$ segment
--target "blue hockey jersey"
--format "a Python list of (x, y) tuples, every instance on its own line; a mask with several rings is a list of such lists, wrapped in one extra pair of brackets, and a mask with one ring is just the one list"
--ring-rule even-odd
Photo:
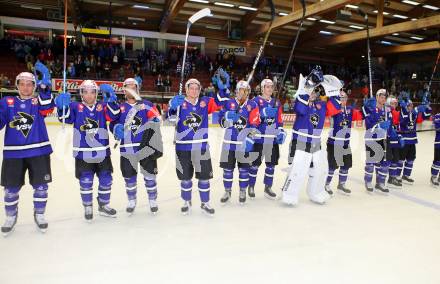
[(261, 96), (257, 96), (252, 100), (257, 104), (259, 108), (260, 114), (263, 109), (269, 106), (277, 108), (277, 115), (273, 118), (261, 118), (261, 121), (257, 128), (258, 130), (256, 136), (255, 143), (263, 144), (263, 143), (267, 144), (271, 144), (276, 143), (276, 137), (279, 132), (283, 127), (282, 110), (280, 101), (273, 98), (267, 100)]
[(326, 110), (326, 102), (322, 101), (314, 101), (310, 106), (308, 101), (309, 99), (309, 95), (305, 94), (297, 96), (295, 102), (294, 111), (296, 114), (295, 122), (294, 123), (292, 133), (292, 140), (297, 140), (301, 142), (310, 144), (317, 145), (321, 143), (321, 136), (325, 120)]
[(349, 146), (350, 142), (352, 123), (354, 121), (361, 120), (361, 115), (359, 111), (350, 106), (342, 107), (339, 97), (334, 96), (330, 97), (327, 103), (327, 114), (331, 119), (331, 127), (328, 138), (327, 143), (332, 144), (340, 145), (345, 147)]
[[(241, 146), (247, 135), (252, 134), (258, 133), (257, 127), (260, 123), (260, 119), (259, 110), (257, 103), (253, 100), (246, 100), (241, 106), (236, 98), (232, 98), (227, 101), (223, 106), (223, 108), (220, 113), (220, 124), (225, 130), (223, 142), (223, 148), (227, 150), (235, 151), (237, 147)], [(238, 112), (240, 117), (236, 122), (230, 122), (225, 119), (225, 112), (230, 111)]]
[(377, 108), (378, 107), (373, 108), (369, 108), (363, 105), (362, 110), (362, 114), (365, 121), (365, 125), (366, 129), (364, 137), (365, 141), (377, 141), (386, 139), (389, 134), (389, 131), (379, 128), (379, 123), (385, 121), (392, 121), (392, 117), (391, 112), (386, 109), (385, 107), (381, 109)]
[[(160, 115), (153, 103), (147, 100), (143, 100), (140, 110), (137, 111), (130, 125), (129, 132), (125, 132), (126, 136), (121, 140), (120, 147), (120, 153), (133, 154), (137, 153), (140, 149), (139, 147), (142, 139), (142, 136), (145, 130), (147, 122), (155, 118), (159, 118)], [(126, 102), (119, 105), (111, 103), (107, 104), (108, 115), (112, 120), (110, 128), (113, 129), (114, 125), (119, 123), (123, 125), (126, 123), (127, 116), (134, 106)]]
[[(73, 157), (77, 159), (87, 160), (102, 159), (110, 155), (109, 137), (107, 121), (111, 121), (110, 117), (107, 113), (107, 105), (101, 102), (98, 102), (91, 107), (86, 105), (81, 102), (72, 102), (65, 112), (65, 122), (68, 124), (73, 124)], [(62, 110), (58, 110), (60, 122), (63, 119)]]
[(176, 123), (175, 142), (177, 151), (205, 150), (208, 146), (208, 129), (209, 119), (208, 115), (216, 111), (220, 108), (218, 101), (213, 98), (207, 97), (199, 97), (193, 105), (189, 100), (185, 99), (184, 103), (176, 110), (169, 109), (167, 116), (170, 121)]
[(417, 107), (410, 111), (406, 107), (402, 107), (400, 113), (400, 130), (405, 143), (409, 145), (418, 143), (417, 134), (416, 129), (417, 131), (417, 119), (420, 114), (423, 119), (428, 119), (431, 114), (431, 108), (427, 109), (423, 114), (418, 111)]
[(52, 150), (48, 136), (47, 130), (44, 119), (48, 114), (52, 113), (54, 106), (53, 98), (50, 91), (45, 92), (41, 91), (38, 97), (25, 100), (15, 97), (8, 96), (0, 100), (0, 129), (6, 127), (5, 132), (3, 154), (5, 158), (25, 158), (51, 154)]
[(434, 144), (436, 149), (437, 148), (440, 148), (440, 113), (437, 113), (437, 114), (433, 116), (433, 123), (436, 130), (435, 140)]

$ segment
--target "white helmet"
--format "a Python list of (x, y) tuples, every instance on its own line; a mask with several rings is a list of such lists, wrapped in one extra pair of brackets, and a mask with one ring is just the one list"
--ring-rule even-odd
[(249, 83), (247, 81), (243, 80), (242, 80), (238, 82), (236, 86), (236, 92), (237, 92), (241, 89), (248, 89), (250, 91), (251, 88), (250, 87)]
[(95, 90), (96, 94), (98, 93), (99, 88), (95, 81), (93, 80), (85, 80), (80, 84), (79, 88), (80, 94), (82, 97), (84, 89), (85, 90)]
[(140, 87), (138, 81), (133, 78), (127, 78), (123, 83), (123, 87), (124, 89), (127, 85), (131, 84), (135, 84), (137, 89), (138, 94), (140, 90)]
[(387, 89), (379, 89), (376, 93), (376, 97), (381, 96), (379, 95), (383, 95), (387, 97), (388, 95), (387, 91), (385, 90)]
[(397, 103), (397, 98), (394, 96), (389, 96), (387, 99), (386, 103), (389, 107), (392, 103)]
[(187, 80), (185, 84), (185, 89), (188, 90), (188, 89), (191, 84), (195, 84), (198, 85), (200, 90), (201, 90), (201, 84), (197, 79), (193, 78), (192, 78), (188, 80)]
[(29, 72), (20, 72), (16, 77), (15, 81), (15, 85), (17, 88), (18, 90), (18, 84), (20, 80), (24, 80), (31, 81), (34, 83), (34, 92), (36, 88), (36, 80), (34, 74), (33, 74)]
[(263, 92), (265, 85), (274, 85), (273, 81), (270, 79), (266, 79), (268, 78), (264, 79), (263, 79), (260, 84), (261, 91), (263, 94)]

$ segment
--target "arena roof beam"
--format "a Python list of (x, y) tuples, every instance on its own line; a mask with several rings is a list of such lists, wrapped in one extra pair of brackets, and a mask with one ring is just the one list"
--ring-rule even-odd
[[(310, 16), (321, 14), (344, 7), (347, 4), (360, 2), (360, 0), (334, 0), (328, 1), (318, 2), (314, 4), (307, 6), (306, 11), (306, 17), (312, 17)], [(277, 17), (273, 22), (272, 28), (274, 29), (288, 24), (297, 21), (301, 19), (302, 15), (302, 9), (299, 9), (285, 16), (281, 17)], [(254, 37), (264, 33), (269, 29), (270, 23), (271, 22), (267, 22), (259, 27), (258, 29), (253, 32), (250, 36)]]
[(266, 0), (255, 0), (253, 7), (257, 9), (257, 11), (251, 11), (247, 12), (242, 21), (242, 29), (245, 30), (249, 27), (253, 20), (256, 19), (257, 15), (267, 2)]
[(384, 0), (377, 0), (377, 5), (376, 5), (378, 12), (376, 19), (376, 27), (379, 28), (383, 26), (384, 20), (383, 16), (384, 6)]
[(171, 24), (178, 14), (180, 10), (184, 5), (186, 1), (187, 0), (172, 0), (168, 3), (170, 4), (165, 8), (160, 25), (160, 32), (165, 33), (169, 28)]
[[(408, 21), (400, 23), (394, 24), (372, 29), (370, 29), (370, 37), (372, 38), (384, 36), (389, 35), (393, 33), (405, 32), (415, 30), (419, 30), (425, 28), (440, 26), (440, 15), (435, 15), (437, 16), (433, 16), (417, 20), (418, 21)], [(367, 35), (366, 30), (334, 36), (322, 42), (322, 45), (329, 45), (344, 44), (352, 42), (359, 40), (366, 39)]]
[(425, 42), (421, 43), (411, 44), (396, 46), (377, 48), (373, 50), (374, 55), (381, 55), (397, 53), (414, 52), (419, 51), (432, 50), (436, 50), (440, 49), (440, 42), (436, 41), (431, 41), (429, 42)]

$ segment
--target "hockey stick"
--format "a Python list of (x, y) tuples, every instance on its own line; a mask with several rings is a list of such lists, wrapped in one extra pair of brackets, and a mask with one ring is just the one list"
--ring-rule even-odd
[(371, 99), (373, 97), (372, 82), (372, 75), (371, 58), (370, 39), (370, 34), (368, 20), (368, 14), (367, 14), (359, 8), (358, 11), (361, 16), (364, 17), (367, 34), (367, 56), (368, 66), (369, 86), (369, 95)]
[(293, 56), (301, 30), (305, 16), (306, 12), (306, 5), (305, 0), (300, 0), (302, 6), (303, 12), (302, 17), (300, 21), (300, 25), (295, 37), (289, 56), (286, 67), (285, 68), (282, 79), (281, 80), (279, 83), (278, 92), (276, 97), (278, 97), (281, 90), (284, 86), (284, 82), (286, 78), (289, 68), (290, 65), (293, 58)]
[(428, 87), (427, 92), (429, 93), (432, 82), (438, 65), (440, 57), (440, 49), (437, 56), (436, 62), (434, 66), (432, 74), (430, 78), (430, 80), (428, 84)]
[[(68, 1), (66, 0), (64, 2), (65, 9), (64, 22), (64, 48), (63, 71), (63, 94), (64, 92), (65, 94), (67, 85), (66, 80), (67, 57), (67, 11)], [(62, 113), (63, 117), (62, 118), (62, 128), (64, 131), (65, 127), (65, 114), (66, 108), (67, 107), (63, 106)]]
[(271, 19), (269, 28), (265, 35), (263, 42), (256, 56), (251, 72), (248, 77), (247, 80), (248, 85), (252, 79), (256, 68), (258, 64), (260, 58), (263, 52), (271, 31), (274, 18), (275, 18), (275, 8), (274, 4), (272, 0), (268, 0), (269, 6), (270, 4), (271, 14)]
[(186, 59), (187, 50), (188, 44), (189, 32), (191, 25), (203, 17), (212, 16), (211, 11), (209, 8), (204, 8), (196, 13), (188, 19), (187, 27), (186, 32), (185, 39), (184, 52), (182, 62), (181, 75), (179, 87), (179, 95), (182, 95), (183, 87), (184, 74)]

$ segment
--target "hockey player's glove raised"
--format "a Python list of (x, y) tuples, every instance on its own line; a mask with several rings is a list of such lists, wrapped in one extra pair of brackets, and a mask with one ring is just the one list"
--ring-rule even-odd
[(278, 109), (274, 107), (269, 106), (264, 108), (263, 109), (260, 113), (261, 118), (275, 118)]
[(170, 102), (170, 109), (173, 110), (177, 110), (178, 107), (182, 105), (185, 99), (185, 96), (181, 95), (177, 95), (173, 97)]
[(114, 126), (113, 133), (116, 140), (122, 140), (124, 137), (124, 126), (121, 124), (117, 124)]
[(403, 108), (407, 108), (408, 104), (406, 100), (401, 99), (399, 102), (400, 107)]
[(381, 122), (380, 122), (378, 126), (380, 126), (378, 127), (384, 130), (388, 130), (390, 128), (391, 122), (389, 121), (383, 121)]
[(233, 111), (227, 111), (225, 114), (225, 119), (234, 123), (237, 122), (240, 117), (240, 116), (237, 112)]
[(368, 99), (364, 102), (364, 106), (369, 109), (375, 109), (376, 107), (376, 99), (374, 98), (370, 98)]
[(113, 103), (117, 102), (117, 96), (112, 86), (108, 84), (101, 84), (100, 87), (100, 92), (102, 93), (104, 102), (107, 103)]
[(423, 113), (427, 111), (425, 110), (427, 110), (429, 106), (425, 105), (420, 105), (416, 107), (416, 109), (418, 113)]
[(55, 98), (55, 102), (56, 106), (59, 110), (63, 109), (64, 106), (65, 108), (69, 107), (71, 100), (71, 94), (67, 92), (66, 93), (62, 93)]
[[(47, 67), (39, 61), (38, 60), (34, 67), (35, 76), (37, 79), (37, 86), (44, 89), (44, 88), (52, 86), (51, 85), (51, 76), (49, 71)], [(42, 79), (38, 80), (39, 76), (38, 76), (37, 72), (41, 74), (41, 78)]]
[(276, 141), (277, 144), (283, 144), (285, 142), (287, 134), (286, 133), (284, 130), (285, 129), (281, 129), (279, 133), (277, 134)]

